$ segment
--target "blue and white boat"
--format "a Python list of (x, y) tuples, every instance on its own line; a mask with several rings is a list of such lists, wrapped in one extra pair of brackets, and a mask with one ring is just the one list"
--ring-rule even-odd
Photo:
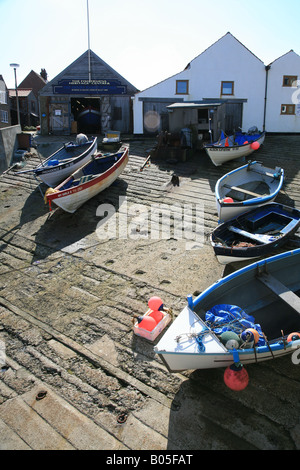
[(77, 137), (75, 142), (70, 142), (66, 143), (34, 169), (26, 170), (18, 172), (17, 174), (23, 173), (32, 172), (44, 182), (48, 187), (53, 187), (63, 180), (86, 163), (97, 150), (97, 138), (94, 137), (89, 140), (84, 134), (79, 134)]
[(239, 261), (252, 260), (256, 258), (268, 256), (277, 249), (285, 244), (296, 232), (300, 226), (300, 211), (295, 208), (273, 202), (249, 211), (235, 218), (221, 224), (216, 227), (211, 234), (210, 240), (216, 256), (218, 260), (221, 264), (225, 264)]
[(260, 146), (264, 143), (265, 137), (265, 132), (260, 132), (256, 130), (250, 130), (246, 133), (238, 132), (229, 136), (225, 136), (223, 132), (222, 132), (219, 140), (211, 144), (204, 145), (205, 150), (214, 165), (219, 166), (228, 161), (243, 157), (248, 156), (260, 148)]
[(228, 367), (240, 361), (243, 365), (277, 358), (294, 352), (300, 345), (300, 249), (295, 249), (251, 264), (219, 280), (194, 299), (189, 295), (187, 305), (176, 318), (156, 345), (155, 350), (170, 371), (176, 371)]
[(220, 223), (224, 222), (250, 210), (261, 206), (267, 203), (274, 201), (279, 192), (282, 187), (284, 179), (284, 170), (278, 166), (273, 169), (266, 167), (261, 163), (254, 161), (249, 163), (231, 171), (220, 178), (216, 183), (215, 190), (216, 204)]

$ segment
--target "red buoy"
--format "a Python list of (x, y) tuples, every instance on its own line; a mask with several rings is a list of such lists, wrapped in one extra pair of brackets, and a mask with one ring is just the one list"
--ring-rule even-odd
[(158, 310), (155, 310), (150, 313), (149, 314), (150, 317), (154, 318), (154, 321), (155, 319), (156, 323), (158, 323), (162, 320), (163, 316), (164, 316), (162, 312)]
[(157, 323), (154, 318), (153, 318), (148, 315), (144, 315), (146, 316), (141, 316), (137, 318), (139, 328), (142, 328), (148, 331), (151, 331), (155, 328)]
[(223, 200), (224, 203), (232, 203), (235, 201), (230, 197), (225, 197)]
[(260, 143), (257, 141), (256, 141), (251, 144), (251, 148), (254, 150), (258, 150), (260, 146)]
[(154, 296), (149, 299), (148, 304), (149, 308), (154, 311), (155, 310), (159, 310), (163, 307), (163, 303), (162, 299), (156, 296)]
[(246, 388), (249, 382), (249, 377), (247, 372), (245, 368), (241, 365), (238, 365), (234, 364), (228, 367), (227, 367), (224, 373), (224, 381), (227, 386), (228, 387), (232, 390), (236, 391), (240, 391)]

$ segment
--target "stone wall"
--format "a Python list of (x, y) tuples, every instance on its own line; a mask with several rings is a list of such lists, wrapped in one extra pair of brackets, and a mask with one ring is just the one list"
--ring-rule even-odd
[(21, 133), (21, 125), (12, 126), (5, 128), (1, 128), (0, 131), (0, 174), (4, 171), (10, 166), (14, 152), (18, 147), (17, 134)]

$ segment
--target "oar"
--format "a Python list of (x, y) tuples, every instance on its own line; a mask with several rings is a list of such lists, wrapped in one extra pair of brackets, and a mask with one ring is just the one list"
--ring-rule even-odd
[(143, 170), (147, 164), (150, 160), (151, 158), (151, 154), (148, 155), (148, 156), (141, 167), (140, 166), (140, 171), (144, 171)]
[(0, 176), (1, 177), (10, 171), (16, 166), (20, 163), (18, 162), (15, 163), (4, 171), (3, 172)]
[(254, 234), (244, 230), (238, 228), (233, 226), (229, 226), (228, 228), (230, 231), (246, 237), (262, 243), (269, 243), (278, 239), (278, 237), (270, 235), (258, 234)]
[(36, 168), (32, 168), (32, 169), (23, 170), (18, 172), (15, 172), (15, 174), (22, 174), (31, 172), (35, 172), (36, 170)]

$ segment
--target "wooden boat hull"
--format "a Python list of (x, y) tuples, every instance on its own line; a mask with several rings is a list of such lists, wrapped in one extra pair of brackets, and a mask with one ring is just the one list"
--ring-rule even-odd
[[(219, 179), (216, 184), (215, 189), (216, 204), (220, 223), (224, 222), (250, 210), (270, 202), (274, 201), (279, 192), (282, 187), (284, 179), (284, 170), (278, 167), (271, 169), (264, 166), (261, 163), (254, 161), (240, 167), (228, 173)], [(229, 202), (228, 198), (232, 199)]]
[[(284, 245), (288, 240), (298, 229), (300, 225), (300, 211), (294, 208), (275, 203), (270, 203), (250, 211), (220, 225), (213, 231), (210, 238), (216, 257), (221, 264), (227, 264), (232, 262), (249, 260), (260, 257), (264, 257), (271, 254), (274, 250)], [(235, 226), (238, 230), (232, 230)], [(268, 236), (267, 232), (271, 233)]]
[[(236, 362), (237, 354), (242, 365), (268, 360), (292, 353), (300, 344), (300, 339), (287, 341), (288, 335), (293, 332), (300, 332), (300, 272), (299, 268), (300, 256), (300, 249), (296, 249), (259, 261), (237, 271), (216, 282), (195, 299), (188, 297), (188, 304), (177, 317), (155, 347), (155, 352), (159, 354), (170, 371), (176, 371), (225, 367), (229, 366)], [(239, 306), (246, 314), (254, 317), (255, 323), (261, 325), (262, 330), (268, 339), (264, 344), (244, 349), (240, 348), (233, 350), (226, 347), (211, 327), (207, 326), (205, 319), (206, 312), (218, 305), (224, 306), (229, 304)], [(202, 335), (202, 350), (199, 350), (198, 335)]]
[[(76, 178), (91, 164), (91, 160), (66, 180), (47, 194), (46, 193), (46, 198), (49, 205), (53, 202), (65, 211), (71, 213), (73, 213), (86, 202), (110, 186), (118, 177), (122, 173), (128, 162), (129, 150), (128, 146), (124, 146), (120, 150), (121, 157), (105, 171), (95, 175), (93, 174), (91, 179), (87, 179), (89, 175), (88, 171), (82, 175), (85, 181), (75, 186), (71, 185)], [(117, 154), (112, 154), (111, 157), (112, 157)]]
[(249, 142), (245, 144), (239, 145), (233, 145), (230, 142), (230, 138), (233, 139), (233, 135), (229, 137), (229, 147), (225, 146), (225, 140), (219, 144), (204, 145), (206, 152), (215, 166), (219, 166), (228, 161), (237, 159), (241, 157), (246, 157), (253, 153), (256, 149), (252, 147), (253, 142), (257, 142), (260, 146), (264, 143), (265, 137), (265, 133), (261, 133), (258, 137), (250, 141), (251, 136), (249, 136)]

